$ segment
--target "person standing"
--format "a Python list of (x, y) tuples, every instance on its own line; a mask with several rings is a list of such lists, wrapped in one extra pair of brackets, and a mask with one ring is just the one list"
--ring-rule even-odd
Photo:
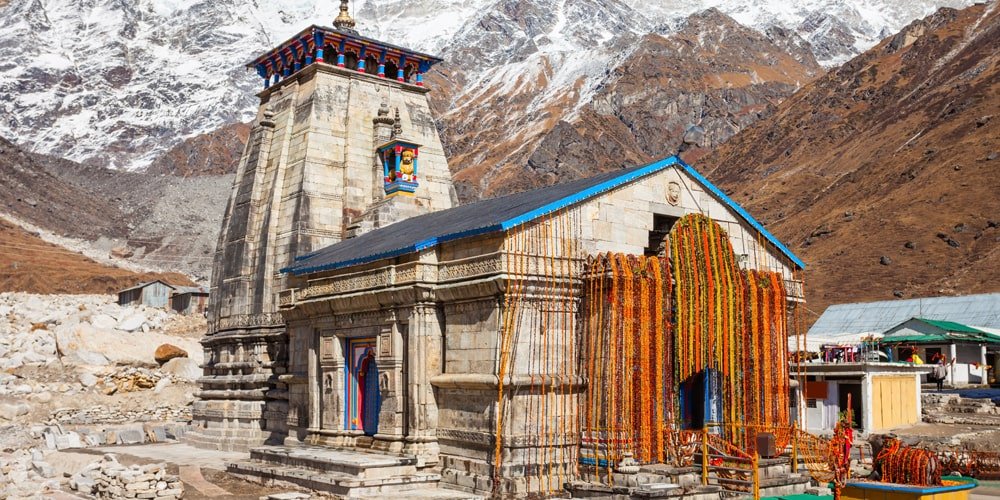
[(942, 391), (943, 389), (944, 382), (947, 376), (947, 369), (944, 356), (940, 354), (935, 354), (933, 361), (935, 362), (932, 374), (936, 381), (938, 391)]

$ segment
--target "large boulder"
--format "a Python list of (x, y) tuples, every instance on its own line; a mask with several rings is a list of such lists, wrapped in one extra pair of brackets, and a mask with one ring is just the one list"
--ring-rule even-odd
[(161, 365), (175, 358), (187, 358), (188, 354), (185, 350), (171, 344), (162, 344), (155, 350), (154, 357), (155, 361)]
[(189, 358), (184, 357), (172, 359), (164, 364), (160, 369), (164, 373), (170, 374), (177, 378), (188, 380), (195, 381), (203, 375), (203, 371), (197, 362)]
[(103, 331), (114, 330), (118, 325), (118, 321), (109, 315), (105, 314), (96, 314), (90, 318), (90, 323), (96, 328)]
[(133, 332), (142, 329), (143, 325), (147, 323), (148, 319), (145, 315), (140, 312), (122, 318), (117, 325), (117, 329), (126, 332)]

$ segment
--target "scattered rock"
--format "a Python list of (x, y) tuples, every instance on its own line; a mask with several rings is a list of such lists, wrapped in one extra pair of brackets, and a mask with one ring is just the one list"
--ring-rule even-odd
[(880, 264), (884, 266), (888, 266), (892, 264), (892, 261), (890, 257), (886, 256), (882, 256), (880, 259)]
[(163, 390), (171, 385), (171, 380), (168, 378), (162, 378), (155, 384), (154, 389), (154, 393), (158, 394), (162, 392)]
[(895, 290), (894, 292), (893, 290), (893, 296), (897, 298), (903, 298), (905, 293), (899, 290)]
[(19, 403), (17, 404), (0, 404), (0, 418), (10, 421), (14, 421), (17, 417), (29, 414), (31, 409), (26, 403)]
[(44, 391), (33, 395), (33, 401), (38, 402), (36, 403), (46, 404), (51, 402), (53, 398), (52, 394), (48, 391)]
[(169, 344), (162, 344), (156, 350), (154, 356), (155, 361), (161, 365), (175, 358), (184, 358), (188, 357), (188, 353), (184, 350), (176, 346)]
[(110, 252), (110, 256), (113, 258), (124, 259), (132, 258), (135, 254), (134, 250), (128, 247), (114, 247)]
[(904, 243), (904, 247), (911, 250), (916, 248), (916, 247), (915, 243), (911, 241), (908, 241)]
[(954, 248), (958, 248), (960, 246), (959, 242), (955, 240), (945, 233), (937, 233), (937, 237), (948, 244), (950, 246)]
[(92, 387), (97, 384), (98, 379), (94, 374), (87, 372), (83, 372), (78, 377), (81, 384), (85, 387)]
[(828, 236), (834, 232), (829, 226), (823, 225), (813, 231), (810, 235), (811, 238), (818, 238)]
[(195, 381), (203, 375), (203, 371), (197, 362), (189, 358), (174, 358), (164, 364), (160, 369), (164, 373), (169, 374), (177, 378), (191, 381)]
[(1000, 157), (1000, 153), (994, 152), (992, 152), (985, 157), (986, 161), (993, 161)]

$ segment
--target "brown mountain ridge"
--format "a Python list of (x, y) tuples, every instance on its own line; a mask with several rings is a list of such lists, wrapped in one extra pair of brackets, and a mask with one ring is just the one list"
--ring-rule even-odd
[(782, 103), (771, 117), (738, 134), (700, 162), (701, 168), (807, 262), (808, 302), (817, 313), (833, 303), (997, 291), (1000, 286), (1000, 79), (1000, 12), (995, 2), (962, 10), (944, 9), (906, 29), (813, 83)]

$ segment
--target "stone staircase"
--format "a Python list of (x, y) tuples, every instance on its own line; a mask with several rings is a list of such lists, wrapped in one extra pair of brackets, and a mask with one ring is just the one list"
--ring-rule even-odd
[(448, 500), (471, 499), (480, 500), (478, 496), (446, 489), (439, 486), (440, 474), (417, 470), (417, 458), (302, 445), (297, 446), (265, 446), (251, 450), (249, 459), (227, 464), (227, 469), (230, 474), (255, 483), (271, 486), (292, 486), (348, 499), (381, 498), (390, 495), (400, 498), (420, 498)]

